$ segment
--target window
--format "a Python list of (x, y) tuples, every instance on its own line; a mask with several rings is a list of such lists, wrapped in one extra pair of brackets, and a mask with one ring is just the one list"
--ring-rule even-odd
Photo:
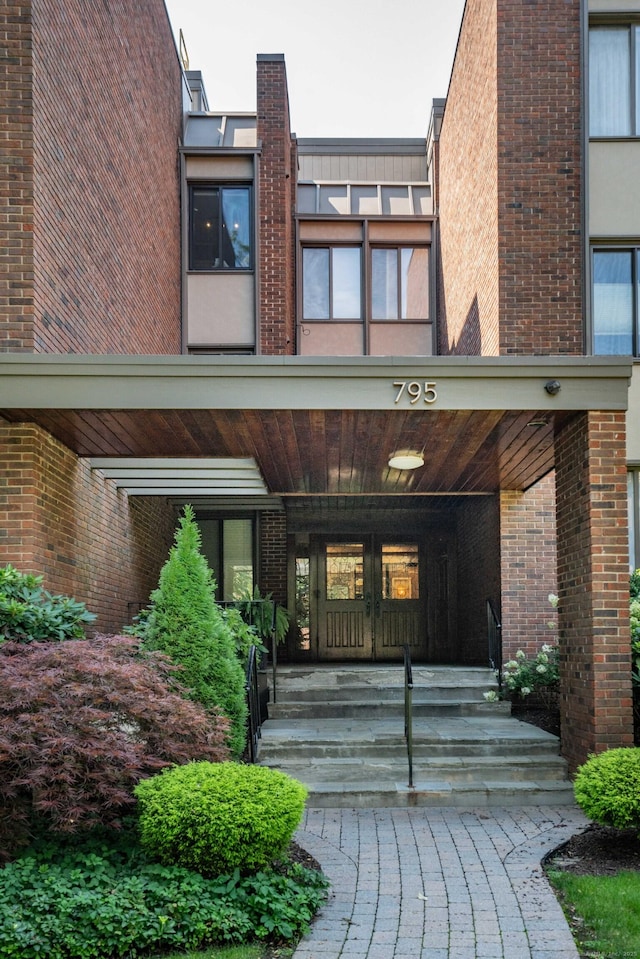
[(303, 320), (360, 320), (362, 315), (361, 298), (361, 251), (359, 247), (348, 247), (307, 247), (302, 250), (303, 266)]
[(201, 549), (213, 573), (217, 586), (217, 599), (224, 601), (234, 601), (242, 598), (253, 591), (254, 581), (254, 524), (251, 518), (237, 518), (211, 519), (204, 517), (198, 517), (198, 524), (201, 534)]
[(629, 560), (630, 571), (640, 568), (640, 468), (629, 470), (628, 475), (629, 522), (630, 562)]
[(640, 135), (640, 26), (624, 26), (613, 25), (592, 27), (589, 32), (589, 131), (591, 137), (624, 137)]
[(251, 233), (251, 189), (247, 186), (223, 186), (191, 185), (189, 197), (189, 269), (195, 271), (244, 270), (252, 268)]
[(371, 255), (372, 277), (372, 320), (421, 319), (428, 317), (428, 249), (404, 248), (390, 248), (388, 249), (373, 249)]
[(630, 249), (610, 249), (593, 250), (592, 272), (593, 276), (593, 343), (594, 353), (600, 355), (638, 355), (639, 343), (638, 315), (640, 250), (636, 248)]

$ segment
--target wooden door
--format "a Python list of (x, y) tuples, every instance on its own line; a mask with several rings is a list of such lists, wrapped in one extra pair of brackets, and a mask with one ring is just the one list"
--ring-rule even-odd
[(326, 540), (320, 543), (318, 559), (318, 586), (316, 591), (318, 615), (318, 659), (323, 660), (372, 660), (372, 636), (371, 551), (367, 540), (354, 538), (347, 541), (336, 539)]
[(412, 659), (425, 660), (428, 649), (425, 609), (426, 601), (422, 551), (419, 542), (410, 540), (392, 541), (385, 539), (375, 539), (373, 551), (374, 588), (374, 654), (376, 660), (398, 660), (402, 658), (404, 644), (410, 647)]

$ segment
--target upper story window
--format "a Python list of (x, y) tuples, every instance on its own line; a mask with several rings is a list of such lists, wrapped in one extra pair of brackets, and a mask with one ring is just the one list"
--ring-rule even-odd
[(423, 248), (398, 247), (400, 248), (374, 248), (371, 252), (371, 319), (376, 320), (421, 319), (429, 317), (428, 284), (428, 250)]
[(638, 318), (640, 262), (640, 248), (610, 249), (593, 250), (592, 274), (593, 278), (593, 327), (594, 353), (601, 355), (638, 355), (640, 345), (639, 336), (640, 328)]
[(336, 246), (334, 247), (305, 247), (302, 252), (303, 274), (303, 320), (360, 320), (362, 312), (361, 299), (361, 251), (360, 247)]
[(195, 271), (243, 270), (252, 269), (251, 216), (251, 188), (247, 186), (192, 185), (189, 189), (189, 269)]
[(640, 136), (640, 26), (632, 25), (591, 26), (589, 33), (589, 133), (591, 137), (623, 137)]

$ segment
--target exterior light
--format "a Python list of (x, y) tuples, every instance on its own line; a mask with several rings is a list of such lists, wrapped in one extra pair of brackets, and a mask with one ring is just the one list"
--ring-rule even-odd
[(389, 467), (400, 470), (411, 470), (424, 466), (424, 458), (423, 454), (409, 451), (404, 451), (393, 454), (389, 459), (388, 463)]
[(560, 381), (556, 380), (549, 380), (545, 385), (545, 390), (549, 395), (553, 396), (557, 395), (560, 391), (561, 385)]

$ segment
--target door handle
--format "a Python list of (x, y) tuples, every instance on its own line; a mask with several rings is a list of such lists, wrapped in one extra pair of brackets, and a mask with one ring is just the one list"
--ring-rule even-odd
[(380, 599), (377, 599), (375, 603), (375, 613), (378, 618), (380, 615), (381, 608), (381, 604)]
[(370, 616), (371, 612), (371, 599), (370, 595), (367, 595), (365, 601), (365, 612), (366, 616)]

